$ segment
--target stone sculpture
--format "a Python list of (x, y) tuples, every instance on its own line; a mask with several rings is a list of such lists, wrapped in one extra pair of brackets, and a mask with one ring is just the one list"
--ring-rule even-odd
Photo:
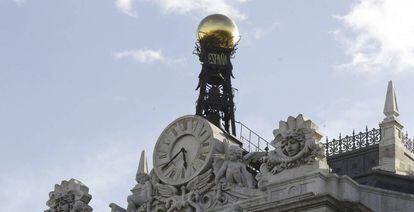
[(325, 157), (323, 144), (318, 143), (322, 136), (318, 130), (318, 126), (311, 121), (305, 118), (300, 114), (295, 118), (290, 116), (287, 121), (279, 121), (279, 128), (273, 131), (275, 137), (271, 144), (275, 149), (267, 153), (262, 159), (263, 163), (260, 168), (261, 173), (256, 176), (259, 182), (259, 186), (268, 180), (268, 175), (275, 175), (285, 170), (295, 168), (304, 165), (310, 165), (314, 163), (317, 158), (322, 159)]
[(46, 204), (50, 207), (47, 211), (46, 209), (45, 212), (92, 212), (93, 209), (88, 204), (92, 197), (88, 193), (89, 189), (83, 184), (79, 181), (74, 179), (70, 179), (69, 181), (62, 181), (60, 185), (56, 184), (54, 190), (49, 193), (49, 199)]
[(228, 145), (226, 153), (226, 159), (223, 163), (220, 168), (217, 172), (215, 178), (216, 184), (220, 184), (220, 181), (230, 185), (237, 185), (241, 187), (245, 187), (254, 188), (254, 180), (251, 174), (247, 171), (246, 166), (243, 162), (243, 150), (239, 146), (233, 145)]
[(155, 200), (153, 204), (155, 211), (166, 211), (170, 212), (183, 210), (188, 211), (202, 212), (204, 207), (201, 203), (201, 199), (214, 185), (212, 170), (211, 169), (193, 179), (185, 186), (184, 185), (180, 187), (180, 191), (174, 186), (155, 181), (153, 181), (154, 186), (156, 189), (157, 196), (155, 196)]
[[(138, 184), (131, 190), (133, 194), (128, 197), (128, 203), (127, 212), (144, 212), (154, 211), (167, 212), (190, 211), (194, 212), (211, 211), (240, 211), (244, 209), (238, 203), (254, 198), (262, 198), (266, 194), (261, 190), (266, 182), (274, 182), (274, 177), (283, 171), (304, 165), (313, 164), (317, 157), (323, 158), (323, 148), (318, 142), (321, 137), (315, 124), (299, 115), (295, 118), (291, 117), (285, 122), (281, 120), (279, 128), (274, 131), (275, 139), (270, 143), (275, 149), (268, 152), (254, 152), (244, 155), (242, 147), (230, 143), (227, 139), (223, 140), (219, 153), (214, 154), (210, 168), (193, 178), (187, 183), (175, 185), (164, 182), (153, 170), (149, 175), (146, 161), (145, 152), (142, 153), (136, 179)], [(261, 163), (260, 170), (256, 177), (257, 182), (248, 168), (249, 163)], [(125, 212), (125, 210), (115, 204), (111, 204), (112, 212)], [(255, 186), (259, 185), (260, 190)]]
[(243, 156), (243, 150), (238, 146), (229, 144), (225, 142), (224, 144), (225, 154), (221, 156), (217, 155), (213, 164), (215, 176), (215, 184), (211, 191), (207, 192), (203, 197), (205, 201), (204, 205), (206, 209), (222, 210), (220, 208), (229, 206), (243, 200), (249, 199), (263, 195), (261, 191), (255, 188), (256, 182), (251, 174), (247, 169), (247, 162), (246, 157)]
[(263, 195), (262, 192), (254, 188), (256, 183), (252, 175), (248, 171), (244, 162), (242, 149), (238, 146), (225, 144), (225, 154), (218, 156), (213, 165), (216, 169), (211, 168), (194, 178), (186, 184), (179, 187), (166, 184), (159, 180), (155, 174), (152, 174), (151, 181), (155, 192), (154, 200), (151, 206), (151, 211), (163, 211), (167, 212), (184, 211), (202, 212), (208, 210), (221, 210), (220, 208), (230, 205), (239, 201)]
[(146, 155), (145, 151), (142, 151), (138, 169), (136, 176), (136, 181), (137, 183), (131, 191), (133, 194), (127, 197), (127, 201), (128, 203), (127, 212), (132, 212), (151, 211), (151, 204), (153, 200), (153, 187), (150, 181), (150, 177), (148, 173), (148, 168)]

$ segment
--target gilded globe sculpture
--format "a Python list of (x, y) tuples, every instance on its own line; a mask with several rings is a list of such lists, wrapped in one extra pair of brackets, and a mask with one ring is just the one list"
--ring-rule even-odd
[(221, 14), (213, 14), (204, 18), (197, 27), (197, 40), (194, 52), (199, 57), (202, 67), (199, 77), (199, 83), (197, 87), (200, 93), (196, 105), (196, 115), (203, 117), (218, 127), (235, 136), (236, 134), (234, 111), (233, 90), (230, 78), (234, 78), (233, 73), (233, 67), (231, 61), (237, 49), (237, 45), (240, 39), (239, 29), (233, 20), (226, 16)]
[(206, 43), (213, 45), (215, 44), (223, 48), (234, 48), (239, 40), (240, 36), (237, 26), (233, 20), (226, 16), (221, 14), (214, 14), (206, 17), (201, 21), (198, 27), (197, 32), (197, 39), (201, 46)]

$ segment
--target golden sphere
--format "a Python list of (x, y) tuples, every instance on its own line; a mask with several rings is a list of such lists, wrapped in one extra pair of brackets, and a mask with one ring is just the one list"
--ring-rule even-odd
[(220, 47), (228, 48), (232, 48), (236, 45), (240, 38), (239, 32), (237, 27), (233, 20), (226, 16), (221, 14), (214, 14), (206, 17), (201, 21), (198, 27), (197, 32), (197, 38), (201, 45), (205, 41), (213, 40), (213, 42), (217, 42)]

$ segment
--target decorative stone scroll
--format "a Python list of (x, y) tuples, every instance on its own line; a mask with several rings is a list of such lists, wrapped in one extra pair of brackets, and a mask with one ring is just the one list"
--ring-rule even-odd
[(70, 179), (69, 181), (62, 181), (60, 185), (56, 184), (54, 190), (49, 193), (49, 199), (46, 204), (50, 207), (47, 211), (46, 209), (45, 212), (92, 212), (93, 209), (88, 204), (92, 198), (90, 194), (88, 194), (89, 188), (83, 184), (79, 181), (74, 179)]
[(326, 164), (326, 160), (320, 161), (325, 158), (324, 151), (324, 146), (319, 142), (322, 136), (318, 130), (318, 126), (310, 120), (306, 119), (300, 114), (295, 118), (290, 116), (287, 121), (279, 121), (279, 129), (275, 129), (273, 133), (275, 137), (271, 144), (275, 149), (267, 153), (262, 159), (263, 164), (260, 167), (260, 172), (256, 177), (259, 182), (259, 187), (266, 183), (271, 175), (276, 175), (286, 170), (308, 165), (313, 165), (317, 160)]

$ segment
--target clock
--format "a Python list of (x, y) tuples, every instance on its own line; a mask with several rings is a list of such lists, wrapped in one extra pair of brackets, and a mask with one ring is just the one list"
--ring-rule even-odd
[(227, 135), (220, 129), (202, 117), (194, 115), (188, 115), (177, 119), (166, 127), (159, 137), (155, 146), (153, 156), (154, 171), (160, 180), (167, 184), (174, 185), (181, 185), (186, 183), (211, 167), (212, 158), (214, 154), (223, 153), (223, 142)]

